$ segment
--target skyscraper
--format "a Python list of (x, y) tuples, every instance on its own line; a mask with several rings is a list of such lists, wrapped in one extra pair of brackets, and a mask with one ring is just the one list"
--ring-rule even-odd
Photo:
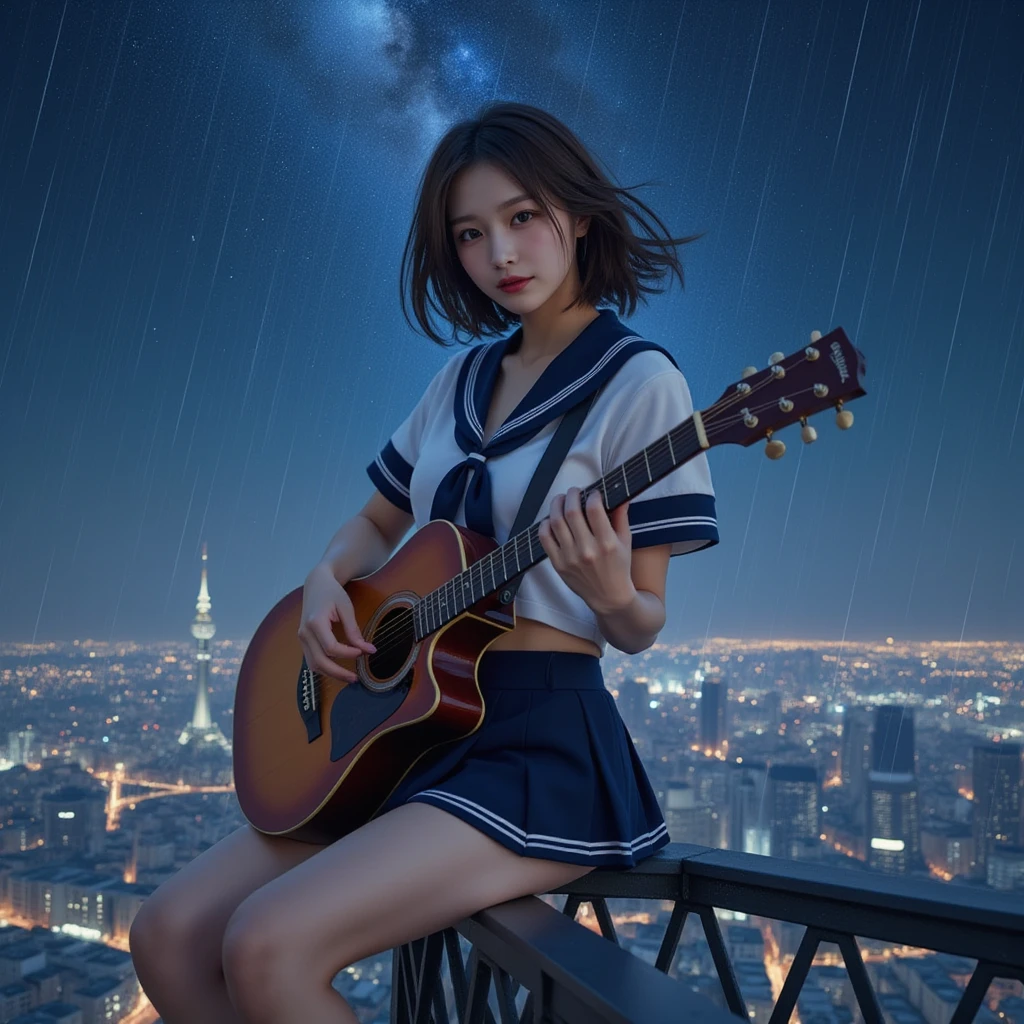
[(667, 786), (665, 802), (665, 820), (672, 841), (690, 843), (705, 846), (717, 846), (717, 831), (713, 808), (710, 804), (699, 800), (693, 788), (686, 781), (670, 781)]
[(868, 775), (868, 804), (866, 845), (868, 866), (890, 874), (905, 874), (923, 867), (920, 842), (919, 799), (915, 762), (914, 722), (912, 709), (899, 705), (882, 705), (876, 709), (871, 748), (871, 769)]
[(840, 768), (842, 784), (847, 791), (855, 822), (862, 827), (866, 821), (866, 809), (867, 779), (871, 762), (871, 723), (870, 712), (862, 706), (848, 705), (843, 711)]
[(771, 855), (788, 858), (803, 857), (820, 842), (820, 804), (818, 772), (816, 766), (801, 764), (778, 764), (771, 766), (768, 773), (771, 814)]
[(871, 771), (898, 774), (915, 774), (915, 746), (913, 713), (911, 708), (898, 705), (883, 705), (876, 708), (872, 748)]
[(634, 740), (638, 739), (646, 721), (649, 711), (650, 693), (647, 684), (639, 682), (632, 678), (626, 678), (619, 689), (618, 699), (617, 703), (620, 714)]
[(700, 747), (707, 754), (716, 754), (724, 749), (726, 734), (725, 720), (727, 692), (723, 682), (706, 679), (701, 683), (702, 691), (700, 711)]
[(766, 791), (767, 783), (767, 770), (763, 763), (733, 764), (729, 782), (729, 849), (763, 855), (770, 855), (769, 809)]
[(973, 750), (973, 830), (975, 841), (975, 865), (977, 874), (985, 878), (988, 855), (996, 844), (1016, 845), (1020, 840), (1022, 774), (1021, 773), (1021, 744), (1000, 742), (977, 745)]
[(923, 867), (920, 840), (918, 782), (915, 775), (908, 773), (873, 772), (869, 774), (869, 812), (867, 852), (867, 863), (871, 867), (889, 874), (904, 874)]

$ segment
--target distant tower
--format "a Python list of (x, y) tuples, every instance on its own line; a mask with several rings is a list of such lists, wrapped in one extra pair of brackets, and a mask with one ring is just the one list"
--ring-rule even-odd
[(207, 548), (204, 542), (202, 552), (202, 563), (201, 584), (196, 606), (197, 614), (190, 627), (191, 634), (197, 639), (196, 663), (197, 667), (197, 692), (192, 719), (184, 728), (179, 737), (179, 743), (184, 746), (190, 743), (199, 744), (215, 744), (230, 753), (230, 744), (211, 717), (208, 696), (208, 669), (210, 660), (209, 643), (217, 631), (210, 614), (212, 605), (207, 584)]

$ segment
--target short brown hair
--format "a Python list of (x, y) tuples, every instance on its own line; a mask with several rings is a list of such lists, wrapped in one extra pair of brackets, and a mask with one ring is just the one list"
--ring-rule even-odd
[[(565, 239), (547, 197), (575, 217), (591, 216), (585, 258), (580, 259), (582, 245), (576, 250), (581, 272), (581, 294), (570, 306), (614, 301), (620, 315), (632, 315), (642, 294), (665, 291), (645, 284), (674, 272), (683, 286), (683, 269), (672, 249), (702, 236), (671, 238), (659, 217), (626, 188), (615, 186), (575, 134), (558, 119), (540, 108), (520, 103), (504, 101), (486, 104), (475, 117), (458, 122), (438, 142), (420, 180), (413, 219), (402, 255), (399, 286), (402, 312), (413, 330), (406, 303), (407, 286), (416, 320), (430, 339), (448, 347), (462, 329), (473, 339), (502, 334), (521, 317), (499, 306), (476, 286), (462, 267), (447, 223), (449, 195), (453, 179), (460, 171), (477, 163), (492, 163), (514, 179), (551, 217), (564, 247)], [(446, 340), (431, 327), (427, 306), (452, 325), (452, 340)], [(626, 218), (631, 215), (646, 234), (638, 238)], [(660, 232), (652, 229), (644, 214), (653, 220)]]

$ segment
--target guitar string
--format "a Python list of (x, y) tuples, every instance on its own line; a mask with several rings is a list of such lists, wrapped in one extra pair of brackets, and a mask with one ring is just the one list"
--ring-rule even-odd
[[(375, 644), (378, 653), (393, 645), (392, 641), (406, 642), (409, 626), (414, 615), (413, 608), (408, 608), (399, 613), (383, 632), (377, 634), (377, 640), (382, 642)], [(732, 392), (702, 412), (702, 416), (717, 416), (725, 408), (750, 399), (751, 395), (780, 378), (768, 377), (744, 392)], [(735, 425), (740, 420), (736, 419), (723, 422), (719, 421), (704, 425), (708, 436), (716, 436), (723, 430)], [(696, 432), (691, 419), (669, 432), (674, 434), (677, 429), (681, 431), (680, 441), (693, 440)], [(755, 414), (771, 406), (773, 402), (748, 411)], [(452, 591), (451, 598), (453, 602), (459, 591), (456, 589)], [(473, 565), (464, 571), (472, 573)], [(483, 567), (480, 571), (481, 583), (483, 580)], [(639, 453), (623, 464), (639, 457)], [(594, 484), (594, 489), (600, 488), (600, 484)], [(476, 565), (484, 560), (480, 559)], [(803, 361), (807, 361), (805, 356)]]
[[(713, 422), (704, 422), (707, 437), (717, 436), (742, 421), (740, 417), (723, 417), (720, 413), (741, 402), (748, 402), (755, 393), (783, 378), (768, 376), (745, 391), (734, 390), (701, 412), (702, 417), (713, 418)], [(401, 611), (382, 633), (378, 634), (375, 655), (386, 654), (399, 643), (405, 644), (408, 640), (409, 628), (414, 625), (414, 606)], [(679, 441), (692, 440), (696, 433), (692, 418), (667, 433), (672, 434), (680, 430)], [(753, 408), (748, 406), (744, 414), (757, 414), (777, 404), (774, 400)], [(806, 388), (787, 396), (793, 398), (814, 390)], [(805, 356), (790, 368), (790, 371), (808, 360)], [(623, 463), (623, 467), (639, 457), (638, 453)], [(320, 673), (314, 673), (315, 683), (319, 681)], [(451, 595), (453, 602), (458, 591), (453, 590)], [(600, 481), (591, 486), (595, 489), (600, 488)], [(434, 594), (444, 589), (445, 584), (435, 590)], [(473, 565), (466, 570), (472, 574)], [(483, 568), (481, 568), (481, 581), (483, 581)]]

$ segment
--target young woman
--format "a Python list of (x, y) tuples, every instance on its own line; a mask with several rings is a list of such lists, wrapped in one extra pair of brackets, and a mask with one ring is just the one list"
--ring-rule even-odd
[[(608, 179), (570, 129), (541, 109), (498, 102), (447, 131), (424, 173), (401, 270), (419, 326), (438, 343), (426, 306), (473, 339), (514, 332), (451, 357), (367, 471), (377, 489), (360, 512), (341, 527), (305, 582), (300, 640), (310, 668), (340, 679), (356, 678), (333, 659), (351, 659), (375, 649), (360, 634), (343, 584), (380, 568), (409, 529), (441, 516), (505, 541), (534, 470), (562, 414), (597, 388), (601, 390), (549, 492), (540, 539), (548, 558), (526, 573), (515, 601), (516, 627), (493, 642), (478, 662), (478, 680), (487, 708), (476, 733), (422, 757), (369, 824), (325, 847), (240, 829), (198, 857), (145, 901), (131, 929), (131, 949), (141, 983), (167, 1024), (251, 1022), (326, 1024), (357, 1019), (329, 983), (337, 971), (358, 960), (453, 924), (483, 907), (561, 886), (597, 866), (630, 867), (668, 842), (666, 828), (646, 775), (604, 683), (599, 660), (607, 643), (634, 654), (652, 645), (665, 621), (664, 594), (669, 557), (717, 543), (713, 490), (703, 454), (609, 515), (596, 496), (581, 507), (580, 490), (686, 419), (692, 410), (687, 384), (669, 353), (632, 333), (600, 302), (610, 299), (632, 312), (646, 281), (683, 270), (670, 248), (688, 241), (656, 233), (637, 210), (656, 215)], [(627, 213), (648, 233), (634, 235)]]

